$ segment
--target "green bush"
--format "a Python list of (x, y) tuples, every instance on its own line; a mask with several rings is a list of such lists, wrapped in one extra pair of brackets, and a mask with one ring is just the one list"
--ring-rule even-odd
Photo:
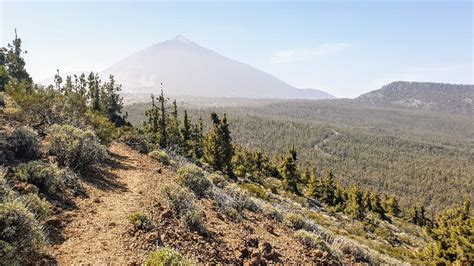
[(264, 200), (269, 200), (269, 195), (267, 191), (259, 186), (255, 184), (249, 183), (243, 183), (245, 184), (241, 184), (240, 186), (249, 192), (254, 196), (260, 198)]
[(4, 97), (5, 99), (4, 93), (5, 92), (0, 92), (0, 106), (4, 106), (5, 104), (5, 100)]
[(197, 209), (186, 212), (182, 217), (182, 221), (187, 227), (189, 230), (194, 231), (201, 233), (203, 233), (207, 230), (205, 230), (204, 221), (204, 215), (202, 211)]
[(169, 208), (179, 217), (186, 213), (196, 209), (194, 202), (194, 198), (193, 194), (189, 192), (184, 188), (175, 184), (170, 184), (164, 186), (161, 190), (161, 194), (168, 204)]
[(198, 197), (204, 197), (208, 195), (212, 186), (211, 181), (206, 177), (204, 172), (198, 167), (194, 165), (187, 165), (178, 169), (176, 177), (177, 181), (182, 185), (190, 189)]
[(51, 213), (51, 204), (47, 201), (43, 199), (42, 199), (37, 195), (32, 193), (28, 193), (30, 194), (22, 195), (20, 198), (29, 211), (35, 215), (35, 218), (41, 221), (47, 218)]
[(147, 140), (146, 139), (143, 134), (139, 134), (141, 133), (136, 130), (132, 129), (127, 129), (122, 132), (120, 139), (120, 141), (124, 143), (133, 149), (141, 153), (148, 153), (149, 149), (149, 145)]
[(45, 243), (43, 231), (38, 223), (34, 218), (33, 214), (26, 209), (23, 205), (16, 203), (0, 203), (0, 252), (1, 264), (8, 265), (32, 264), (41, 252)]
[(40, 142), (37, 134), (31, 129), (27, 127), (21, 127), (14, 130), (8, 137), (8, 141), (12, 150), (17, 158), (24, 159), (34, 159), (40, 157)]
[(148, 157), (149, 156), (161, 163), (165, 165), (169, 165), (170, 163), (170, 158), (167, 153), (161, 150), (153, 150), (152, 152), (148, 153)]
[(176, 251), (172, 249), (164, 247), (156, 251), (151, 252), (147, 257), (147, 258), (144, 264), (146, 266), (160, 266), (187, 265), (191, 265), (191, 263), (186, 260), (183, 256)]
[(324, 245), (320, 238), (315, 234), (307, 231), (305, 230), (298, 230), (296, 233), (296, 238), (304, 245), (308, 248), (311, 249), (324, 249)]
[(61, 200), (65, 200), (65, 193), (66, 189), (64, 177), (64, 172), (52, 165), (41, 161), (32, 161), (20, 165), (16, 168), (14, 178), (20, 181), (27, 182), (34, 185), (38, 187), (41, 192), (45, 194), (54, 199)]
[(135, 229), (147, 231), (151, 229), (152, 225), (152, 223), (151, 221), (145, 213), (141, 212), (138, 211), (133, 213), (128, 216), (128, 220), (132, 223)]
[(300, 215), (295, 213), (289, 213), (284, 217), (283, 222), (285, 225), (293, 229), (298, 230), (303, 228), (306, 224), (306, 223), (303, 216)]
[(92, 126), (94, 131), (96, 135), (100, 140), (101, 144), (108, 145), (119, 136), (119, 131), (115, 125), (115, 124), (111, 122), (108, 118), (100, 114), (94, 112), (88, 111), (86, 114), (87, 123)]
[(227, 185), (227, 181), (226, 177), (220, 174), (214, 173), (213, 173), (209, 175), (208, 178), (216, 187), (223, 188)]
[(53, 125), (48, 129), (49, 153), (52, 155), (56, 156), (58, 163), (63, 166), (67, 166), (79, 172), (85, 172), (92, 169), (101, 163), (105, 161), (108, 157), (107, 151), (105, 146), (101, 145), (98, 139), (92, 131), (88, 130), (84, 131), (78, 128), (68, 125)]
[(284, 218), (282, 214), (274, 207), (269, 204), (265, 204), (262, 209), (264, 214), (271, 219), (276, 221), (278, 222), (282, 222)]

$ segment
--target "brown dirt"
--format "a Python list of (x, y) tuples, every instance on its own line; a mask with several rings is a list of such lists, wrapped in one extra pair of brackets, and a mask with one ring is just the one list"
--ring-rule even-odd
[[(114, 160), (102, 176), (84, 184), (88, 197), (74, 199), (78, 209), (70, 211), (64, 211), (56, 217), (60, 224), (64, 224), (54, 243), (49, 248), (48, 253), (60, 264), (141, 264), (145, 259), (147, 254), (161, 246), (172, 247), (189, 259), (198, 262), (216, 262), (227, 263), (258, 262), (265, 259), (275, 262), (329, 262), (327, 257), (322, 258), (322, 253), (308, 250), (295, 239), (293, 231), (267, 219), (263, 215), (246, 211), (242, 222), (232, 222), (215, 211), (210, 200), (199, 200), (199, 204), (205, 213), (205, 225), (210, 233), (205, 237), (186, 229), (179, 220), (166, 215), (167, 210), (159, 197), (159, 190), (162, 185), (173, 180), (174, 173), (172, 169), (164, 166), (122, 144), (114, 143), (109, 150)], [(153, 219), (154, 227), (150, 232), (134, 231), (126, 216), (135, 211), (143, 211)]]

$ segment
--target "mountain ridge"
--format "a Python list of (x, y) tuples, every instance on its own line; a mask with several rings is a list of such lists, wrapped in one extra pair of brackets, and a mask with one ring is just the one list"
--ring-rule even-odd
[(474, 113), (474, 85), (464, 84), (451, 84), (447, 83), (395, 81), (381, 87), (381, 88), (361, 95), (354, 100), (374, 105), (381, 105), (408, 108), (413, 108), (444, 111), (460, 113)]

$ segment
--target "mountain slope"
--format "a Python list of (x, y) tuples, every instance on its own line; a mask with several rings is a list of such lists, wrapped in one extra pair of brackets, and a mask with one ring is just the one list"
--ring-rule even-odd
[(316, 90), (299, 90), (280, 80), (268, 74), (250, 66), (225, 57), (192, 42), (181, 36), (156, 44), (126, 58), (103, 71), (100, 76), (113, 74), (122, 85), (125, 92), (158, 92), (163, 82), (163, 87), (167, 94), (174, 95), (183, 95), (207, 97), (271, 98), (330, 98), (335, 97)]
[(380, 89), (359, 96), (356, 100), (362, 102), (378, 105), (389, 105), (401, 107), (421, 108), (431, 110), (437, 110), (464, 113), (474, 113), (474, 85), (465, 85), (423, 82), (411, 82), (397, 81), (384, 86)]

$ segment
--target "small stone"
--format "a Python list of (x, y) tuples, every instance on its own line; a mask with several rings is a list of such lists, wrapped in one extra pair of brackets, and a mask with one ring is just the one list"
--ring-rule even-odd
[(162, 172), (162, 169), (160, 168), (159, 168), (155, 171), (159, 174), (163, 173)]
[(100, 203), (101, 201), (101, 199), (100, 198), (96, 198), (92, 201), (95, 203)]
[(316, 258), (320, 258), (324, 257), (324, 253), (320, 250), (317, 250), (313, 252), (313, 253)]
[(173, 216), (173, 212), (170, 210), (164, 210), (166, 211), (162, 212), (161, 217), (163, 219), (168, 219), (172, 217)]

